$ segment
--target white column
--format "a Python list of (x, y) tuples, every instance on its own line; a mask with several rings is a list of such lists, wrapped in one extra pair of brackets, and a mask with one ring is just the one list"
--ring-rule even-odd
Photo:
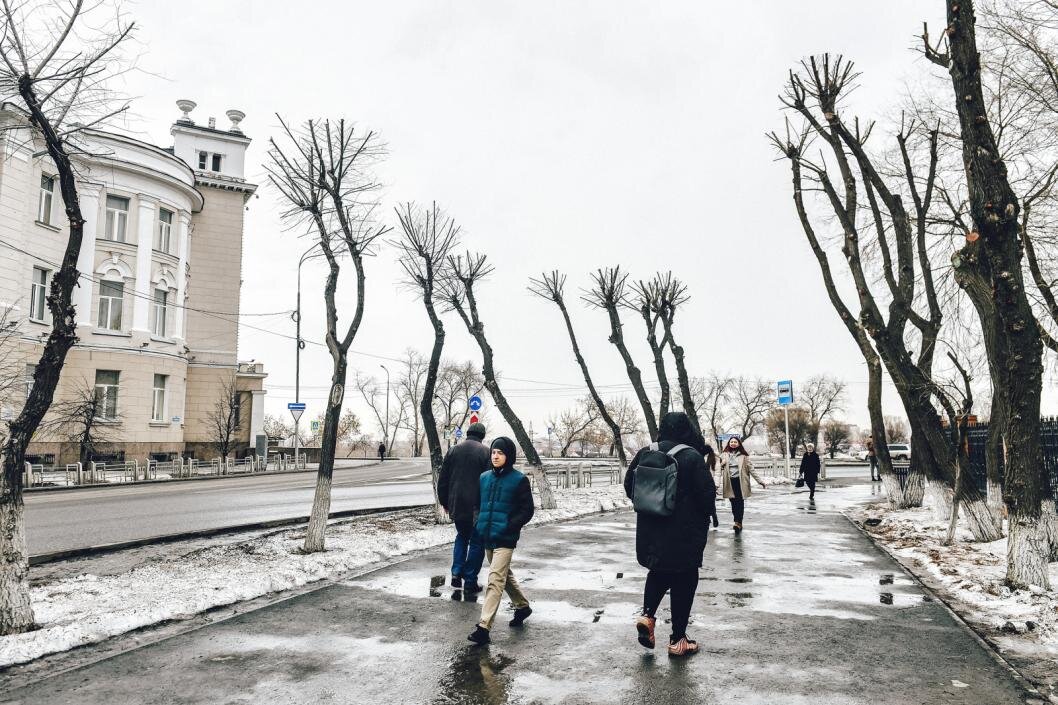
[(251, 390), (251, 412), (250, 435), (249, 440), (251, 447), (255, 447), (257, 435), (264, 434), (264, 397), (266, 393), (264, 390)]
[(179, 259), (177, 275), (177, 289), (175, 307), (173, 338), (180, 340), (185, 338), (184, 328), (186, 317), (185, 301), (186, 291), (187, 265), (189, 257), (191, 213), (182, 210), (178, 213), (177, 232), (177, 252)]
[(150, 283), (153, 242), (158, 206), (156, 201), (142, 194), (139, 194), (136, 274), (133, 325), (133, 330), (141, 332), (149, 332), (149, 315), (153, 294)]
[(92, 315), (93, 280), (95, 267), (96, 244), (100, 195), (100, 189), (96, 186), (84, 183), (78, 183), (79, 206), (84, 220), (82, 242), (78, 255), (77, 266), (80, 276), (77, 288), (73, 290), (72, 299), (76, 309), (76, 320), (78, 325), (94, 326)]

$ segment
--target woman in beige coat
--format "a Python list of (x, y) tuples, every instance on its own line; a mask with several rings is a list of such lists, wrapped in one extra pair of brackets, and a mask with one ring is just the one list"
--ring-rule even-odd
[(734, 519), (733, 529), (737, 533), (741, 532), (744, 514), (745, 501), (752, 493), (750, 478), (756, 481), (763, 489), (766, 485), (755, 472), (748, 454), (738, 438), (730, 438), (721, 455), (719, 468), (720, 476), (716, 483), (724, 498), (729, 499)]

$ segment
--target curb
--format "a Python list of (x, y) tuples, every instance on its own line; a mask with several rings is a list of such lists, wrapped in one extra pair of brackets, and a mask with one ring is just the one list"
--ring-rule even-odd
[(957, 624), (961, 625), (974, 639), (1011, 677), (1027, 694), (1041, 699), (1040, 704), (1053, 701), (1048, 694), (1041, 692), (1032, 680), (1007, 660), (987, 638), (957, 612), (953, 605), (939, 593), (939, 589), (928, 583), (913, 571), (908, 559), (894, 553), (886, 546), (877, 540), (863, 527), (856, 522), (843, 511), (842, 516), (870, 542), (900, 566), (903, 571), (931, 597), (944, 607)]
[[(312, 469), (271, 472), (267, 471), (224, 475), (205, 475), (201, 476), (173, 478), (161, 480), (139, 480), (131, 482), (87, 484), (83, 485), (26, 487), (22, 490), (24, 494), (46, 493), (61, 491), (76, 491), (94, 489), (106, 489), (147, 485), (163, 485), (177, 483), (239, 478), (248, 477), (260, 477), (283, 476), (296, 474), (315, 473), (319, 469)], [(382, 463), (376, 461), (368, 464), (345, 467), (334, 467), (335, 471), (356, 469), (381, 465)]]
[[(309, 516), (294, 517), (223, 527), (219, 527), (143, 538), (88, 547), (41, 554), (29, 557), (29, 566), (36, 566), (60, 561), (99, 555), (155, 544), (161, 544), (253, 531), (307, 524)], [(328, 520), (431, 507), (433, 503), (412, 505), (344, 510), (332, 512), (328, 515)]]

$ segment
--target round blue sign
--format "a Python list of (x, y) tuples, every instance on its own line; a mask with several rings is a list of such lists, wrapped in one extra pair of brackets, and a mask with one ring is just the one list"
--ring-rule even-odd
[(482, 407), (482, 401), (480, 397), (475, 395), (470, 398), (468, 404), (469, 408), (474, 411), (479, 411)]
[(463, 435), (461, 428), (456, 428), (455, 433), (456, 434), (454, 434), (457, 439), (461, 438)]

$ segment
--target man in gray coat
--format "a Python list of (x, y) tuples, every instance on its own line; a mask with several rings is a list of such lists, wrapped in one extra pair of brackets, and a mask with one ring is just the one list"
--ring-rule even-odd
[(439, 500), (456, 527), (457, 535), (454, 545), (451, 573), (451, 585), (471, 594), (481, 591), (478, 578), (485, 554), (481, 538), (475, 530), (475, 520), (480, 501), (479, 483), (481, 474), (490, 468), (490, 450), (482, 442), (486, 433), (485, 425), (475, 422), (468, 429), (466, 439), (449, 450), (444, 460), (439, 474), (437, 492)]

